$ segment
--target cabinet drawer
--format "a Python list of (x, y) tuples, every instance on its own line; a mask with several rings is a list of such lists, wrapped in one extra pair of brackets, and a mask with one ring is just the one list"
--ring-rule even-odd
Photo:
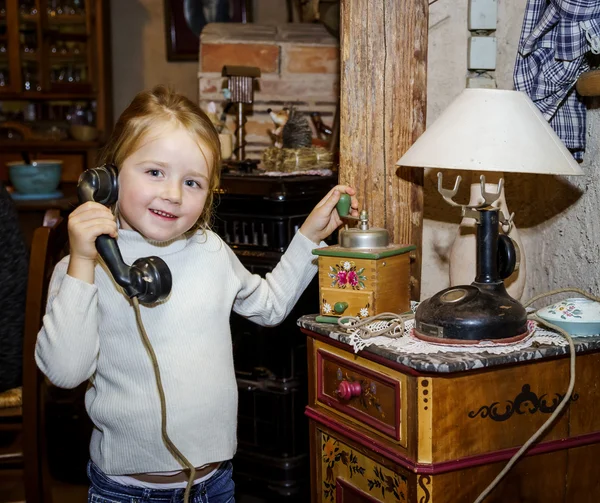
[[(369, 450), (355, 444), (351, 441), (326, 429), (322, 429), (318, 424), (311, 428), (314, 436), (316, 455), (313, 459), (316, 475), (315, 481), (317, 497), (314, 503), (376, 503), (395, 503), (416, 501), (414, 493), (414, 475), (402, 467), (381, 464), (381, 458)], [(430, 501), (423, 498), (419, 501)]]
[(316, 369), (316, 401), (322, 405), (367, 430), (375, 432), (405, 447), (407, 446), (406, 402), (407, 388), (406, 377), (401, 374), (392, 377), (375, 368), (380, 366), (357, 356), (351, 361), (343, 356), (343, 352), (338, 352), (333, 348), (325, 348), (317, 346), (315, 357)]
[[(367, 290), (357, 291), (349, 289), (327, 288), (322, 287), (320, 290), (321, 303), (320, 301), (320, 313), (324, 316), (345, 316), (366, 317), (373, 314), (373, 292)], [(339, 304), (343, 304), (343, 312), (338, 310)]]

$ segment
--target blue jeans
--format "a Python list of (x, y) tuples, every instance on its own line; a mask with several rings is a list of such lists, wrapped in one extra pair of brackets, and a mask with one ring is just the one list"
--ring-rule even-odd
[[(179, 503), (183, 502), (184, 489), (149, 489), (118, 484), (107, 477), (91, 460), (88, 465), (87, 473), (91, 483), (88, 495), (88, 503)], [(232, 463), (228, 460), (221, 465), (211, 478), (193, 486), (190, 495), (190, 503), (235, 503), (234, 496), (234, 490), (235, 486), (232, 477)]]

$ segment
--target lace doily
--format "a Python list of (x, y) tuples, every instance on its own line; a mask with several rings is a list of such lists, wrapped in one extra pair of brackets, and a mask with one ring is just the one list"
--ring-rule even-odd
[(503, 343), (488, 341), (482, 341), (476, 344), (452, 345), (433, 343), (420, 340), (413, 335), (414, 319), (405, 322), (403, 331), (401, 326), (396, 326), (389, 336), (377, 336), (366, 339), (362, 338), (360, 332), (365, 329), (372, 332), (384, 329), (392, 324), (393, 320), (375, 321), (362, 329), (354, 329), (350, 326), (345, 328), (348, 338), (347, 342), (353, 347), (355, 353), (371, 345), (375, 345), (406, 353), (419, 354), (446, 353), (470, 353), (507, 354), (539, 344), (559, 346), (564, 346), (568, 345), (567, 341), (559, 334), (539, 326), (535, 321), (528, 321), (528, 327), (529, 335), (516, 343)]

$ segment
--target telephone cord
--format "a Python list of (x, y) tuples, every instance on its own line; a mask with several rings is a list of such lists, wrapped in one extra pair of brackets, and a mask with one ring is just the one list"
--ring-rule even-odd
[(574, 344), (572, 338), (566, 331), (559, 327), (545, 321), (534, 314), (527, 317), (559, 333), (567, 340), (570, 350), (570, 378), (568, 387), (563, 399), (548, 419), (544, 423), (523, 445), (511, 458), (496, 477), (480, 494), (475, 501), (475, 503), (481, 503), (487, 497), (510, 470), (518, 460), (537, 440), (555, 420), (566, 406), (571, 397), (575, 382), (575, 366), (576, 354)]
[(141, 314), (137, 297), (133, 297), (132, 301), (135, 312), (137, 323), (142, 341), (150, 357), (154, 371), (160, 400), (161, 412), (161, 428), (162, 438), (167, 449), (183, 468), (185, 470), (189, 470), (189, 476), (186, 488), (184, 494), (184, 503), (188, 503), (191, 490), (196, 474), (196, 469), (174, 444), (168, 435), (167, 428), (167, 415), (165, 395), (158, 363), (157, 358), (141, 319)]
[[(379, 336), (386, 336), (392, 338), (398, 338), (404, 335), (405, 323), (414, 318), (414, 313), (399, 314), (390, 312), (384, 312), (373, 316), (365, 318), (350, 316), (343, 316), (338, 318), (337, 322), (339, 326), (345, 329), (349, 329), (358, 330), (362, 339), (367, 339)], [(367, 327), (377, 321), (386, 321), (390, 324), (376, 331)], [(396, 327), (401, 327), (401, 330), (397, 331)]]

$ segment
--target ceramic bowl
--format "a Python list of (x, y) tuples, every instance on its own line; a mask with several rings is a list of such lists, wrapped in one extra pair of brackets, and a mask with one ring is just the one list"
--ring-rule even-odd
[(73, 124), (75, 125), (70, 125), (69, 130), (70, 135), (76, 140), (81, 141), (92, 141), (96, 139), (98, 135), (98, 131), (95, 127), (87, 125), (83, 125)]
[(23, 194), (47, 194), (55, 191), (61, 180), (62, 160), (40, 160), (34, 161), (30, 164), (26, 164), (22, 162), (11, 162), (7, 163), (9, 170), (9, 179), (18, 193)]
[(576, 336), (596, 335), (600, 333), (600, 303), (584, 298), (569, 298), (559, 302), (545, 307), (537, 311), (537, 315), (541, 318), (564, 329), (570, 334)]

